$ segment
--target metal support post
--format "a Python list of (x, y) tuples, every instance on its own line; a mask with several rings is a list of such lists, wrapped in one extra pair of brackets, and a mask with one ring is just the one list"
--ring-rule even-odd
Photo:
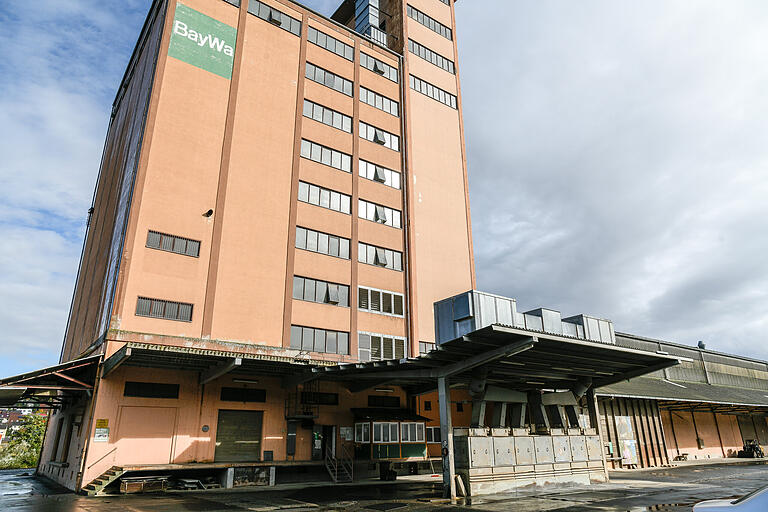
[[(603, 432), (599, 409), (596, 393), (594, 388), (592, 386), (587, 392), (586, 396), (587, 406), (590, 424), (590, 427), (595, 429), (602, 445), (604, 443), (608, 440), (606, 433)], [(602, 457), (602, 461), (606, 483), (609, 479), (607, 463), (605, 459), (605, 450), (601, 450)]]
[(494, 405), (492, 423), (492, 427), (502, 428), (506, 427), (507, 411), (507, 402), (495, 402)]
[(454, 457), (453, 430), (451, 416), (451, 402), (449, 382), (447, 377), (440, 377), (437, 379), (442, 446), (444, 496), (452, 499), (456, 499), (456, 491)]
[(472, 419), (471, 426), (481, 428), (485, 426), (485, 420), (486, 406), (487, 402), (484, 400), (473, 400), (472, 407)]
[(526, 428), (526, 408), (527, 404), (523, 403), (512, 403), (511, 421), (510, 426), (513, 428)]

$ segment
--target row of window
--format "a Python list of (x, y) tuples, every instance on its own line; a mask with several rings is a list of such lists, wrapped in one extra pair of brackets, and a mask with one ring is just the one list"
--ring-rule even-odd
[(429, 29), (438, 34), (452, 41), (452, 30), (429, 16), (407, 4), (407, 15)]
[(352, 167), (352, 157), (349, 155), (305, 139), (301, 140), (301, 156), (321, 164), (329, 166), (345, 172), (351, 173)]
[(354, 48), (347, 44), (310, 26), (308, 28), (308, 41), (317, 45), (350, 61), (354, 61)]
[(293, 299), (325, 304), (330, 304), (342, 307), (349, 307), (349, 286), (304, 277), (294, 276), (293, 285)]
[(426, 443), (441, 443), (441, 427), (426, 427)]
[[(425, 427), (424, 423), (407, 422), (400, 423), (392, 422), (373, 422), (373, 443), (378, 443), (382, 444), (403, 442), (408, 443), (440, 442), (440, 427), (426, 427), (426, 440), (425, 437)], [(371, 443), (371, 423), (355, 423), (355, 443)], [(435, 438), (434, 429), (437, 429), (437, 436)], [(398, 438), (398, 429), (401, 435)]]
[[(295, 247), (301, 249), (345, 259), (349, 259), (350, 245), (350, 240), (345, 238), (332, 235), (297, 226)], [(383, 248), (361, 242), (358, 242), (358, 262), (382, 267), (392, 270), (403, 271), (403, 260), (401, 252)]]
[(351, 214), (351, 196), (305, 182), (299, 181), (298, 198), (300, 201), (347, 214)]
[(365, 103), (378, 109), (388, 113), (399, 118), (399, 103), (366, 88), (361, 86), (360, 89), (360, 100)]
[[(178, 384), (126, 381), (124, 385), (124, 397), (145, 398), (174, 399), (179, 399), (180, 385)], [(244, 403), (257, 402), (262, 403), (266, 402), (266, 390), (250, 388), (222, 387), (220, 391), (220, 401), (240, 402)]]
[(392, 270), (403, 271), (402, 256), (402, 252), (392, 250), (360, 242), (358, 244), (358, 262), (383, 267)]
[(452, 74), (455, 74), (455, 66), (454, 62), (411, 39), (408, 42), (409, 51), (412, 53)]
[(351, 117), (329, 108), (305, 99), (303, 109), (303, 115), (314, 120), (348, 133), (352, 133), (352, 119)]
[[(332, 283), (316, 279), (294, 276), (293, 285), (293, 299), (325, 304), (330, 304), (349, 308), (349, 285)], [(360, 310), (374, 313), (404, 317), (404, 296), (399, 293), (363, 287), (358, 287), (358, 305)]]
[(410, 87), (414, 90), (423, 94), (435, 100), (453, 108), (457, 110), (457, 97), (454, 95), (427, 82), (413, 75), (410, 75)]
[(398, 84), (399, 81), (397, 68), (389, 65), (373, 57), (361, 52), (360, 65)]
[(345, 259), (350, 259), (350, 240), (345, 238), (320, 232), (297, 226), (296, 231), (296, 248), (340, 258)]
[(435, 350), (435, 343), (423, 342), (419, 342), (419, 355), (423, 355), (427, 354), (433, 350)]
[[(320, 164), (326, 165), (345, 172), (351, 172), (352, 162), (352, 156), (302, 138), (301, 147), (301, 156)], [(359, 175), (367, 179), (379, 182), (391, 187), (399, 190), (401, 187), (401, 173), (363, 160), (359, 160)], [(399, 148), (399, 138), (392, 135), (396, 140)], [(386, 138), (386, 132), (381, 134), (382, 138)]]
[[(299, 181), (298, 197), (300, 201), (347, 214), (351, 214), (351, 196), (305, 182)], [(359, 199), (358, 210), (358, 217), (399, 229), (402, 229), (402, 215), (400, 211), (392, 208)]]
[(375, 333), (358, 332), (358, 344), (359, 360), (364, 362), (394, 359), (403, 359), (407, 353), (407, 340), (404, 338)]
[(306, 78), (326, 86), (351, 97), (353, 96), (353, 85), (351, 81), (344, 78), (313, 64), (307, 62), (305, 73)]
[(289, 32), (297, 36), (301, 37), (301, 22), (276, 9), (269, 6), (257, 0), (250, 0), (248, 8), (248, 12), (270, 23), (280, 27)]
[(194, 257), (199, 257), (200, 241), (193, 240), (177, 236), (150, 230), (148, 234), (146, 245), (147, 247), (189, 256)]
[(362, 287), (358, 287), (358, 309), (366, 311), (376, 313), (398, 316), (404, 316), (404, 296), (399, 293)]
[(446, 5), (450, 5), (450, 0), (439, 0)]
[(192, 304), (156, 299), (141, 297), (137, 298), (136, 316), (140, 316), (178, 321), (191, 322), (193, 306)]
[(371, 221), (387, 225), (398, 229), (402, 229), (401, 220), (401, 212), (397, 210), (381, 205), (369, 202), (359, 198), (358, 211), (358, 217)]
[(349, 355), (349, 333), (315, 328), (292, 325), (291, 330), (290, 347), (294, 349), (322, 353), (327, 353), (345, 355)]
[(360, 120), (359, 125), (359, 129), (360, 137), (371, 142), (378, 144), (398, 152), (400, 151), (400, 140), (399, 136), (393, 134), (368, 124)]
[(401, 176), (399, 172), (362, 160), (359, 160), (359, 176), (363, 177), (369, 180), (378, 182), (395, 189), (401, 189)]

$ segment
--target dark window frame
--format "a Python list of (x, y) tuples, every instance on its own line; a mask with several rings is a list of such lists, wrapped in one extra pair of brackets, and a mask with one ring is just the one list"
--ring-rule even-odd
[(166, 399), (179, 399), (180, 388), (180, 384), (150, 382), (132, 381), (125, 381), (123, 395), (124, 397), (139, 398)]

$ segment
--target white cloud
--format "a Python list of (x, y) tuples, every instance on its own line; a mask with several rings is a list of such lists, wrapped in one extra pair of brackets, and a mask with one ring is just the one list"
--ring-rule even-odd
[[(524, 307), (551, 306), (570, 314), (585, 312), (613, 318), (619, 330), (692, 344), (703, 338), (709, 347), (768, 358), (768, 348), (762, 340), (766, 322), (768, 271), (768, 232), (764, 227), (768, 214), (765, 134), (768, 130), (766, 47), (765, 24), (768, 6), (756, 1), (731, 2), (725, 10), (720, 2), (656, 1), (637, 3), (596, 0), (578, 3), (487, 1), (481, 11), (473, 5), (457, 3), (474, 232), (479, 287), (517, 297)], [(488, 17), (486, 12), (504, 12), (504, 16)]]
[(14, 374), (57, 361), (67, 319), (79, 258), (85, 222), (99, 165), (111, 101), (149, 5), (148, 1), (120, 2), (120, 8), (93, 0), (67, 0), (46, 3), (44, 8), (29, 2), (10, 2), (0, 13), (2, 57), (0, 61), (0, 152), (4, 157), (0, 169), (0, 276), (0, 301), (4, 306), (0, 312), (0, 375)]

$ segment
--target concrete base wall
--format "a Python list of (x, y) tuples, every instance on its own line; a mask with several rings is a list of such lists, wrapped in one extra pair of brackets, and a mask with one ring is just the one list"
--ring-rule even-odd
[(601, 461), (590, 462), (578, 462), (555, 464), (539, 464), (528, 466), (482, 468), (457, 470), (457, 474), (461, 475), (469, 495), (474, 496), (492, 494), (511, 491), (522, 487), (570, 484), (589, 485), (593, 483), (602, 483), (608, 481)]

